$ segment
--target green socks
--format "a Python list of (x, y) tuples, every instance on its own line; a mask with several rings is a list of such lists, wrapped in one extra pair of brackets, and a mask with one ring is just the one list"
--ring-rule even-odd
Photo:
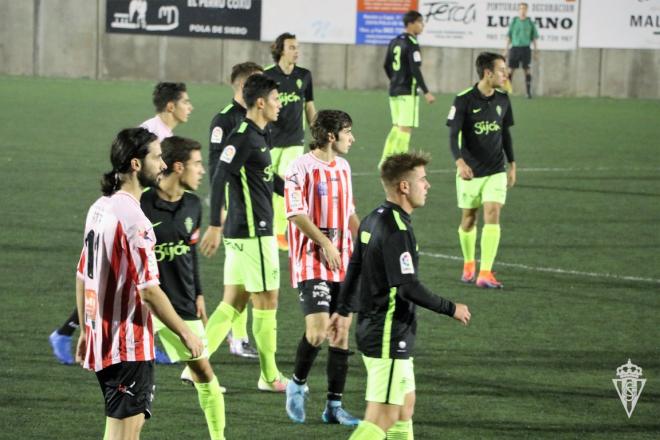
[(477, 233), (476, 227), (473, 227), (471, 231), (466, 232), (459, 225), (458, 231), (460, 244), (465, 263), (471, 262), (475, 260), (475, 253)]
[(359, 423), (358, 426), (348, 440), (382, 440), (386, 438), (385, 432), (381, 430), (378, 426), (370, 422), (364, 420)]
[(275, 357), (277, 346), (277, 329), (276, 310), (264, 310), (253, 308), (253, 321), (252, 325), (253, 335), (257, 346), (260, 362), (262, 380), (271, 383), (279, 377), (279, 371), (276, 364)]
[(216, 351), (227, 335), (233, 323), (239, 316), (239, 312), (232, 306), (222, 301), (217, 307), (210, 317), (205, 330), (207, 335), (209, 357)]
[(414, 440), (412, 425), (412, 419), (407, 421), (397, 421), (387, 432), (387, 440)]
[(248, 336), (247, 330), (248, 310), (247, 304), (244, 309), (234, 321), (233, 321), (231, 329), (233, 338), (239, 340), (246, 339)]
[(499, 244), (501, 232), (499, 224), (485, 224), (482, 229), (481, 244), (481, 260), (480, 271), (491, 271), (497, 252)]
[(411, 133), (404, 132), (399, 130), (396, 147), (395, 154), (405, 153), (408, 152), (411, 135)]
[(398, 141), (398, 137), (400, 132), (398, 128), (393, 126), (390, 131), (386, 139), (381, 158), (379, 163), (379, 167), (384, 162), (386, 158), (394, 154), (396, 150)]
[(211, 440), (224, 440), (225, 416), (225, 412), (224, 397), (221, 391), (217, 378), (215, 375), (210, 383), (196, 383), (194, 384), (197, 391), (200, 405), (205, 415)]

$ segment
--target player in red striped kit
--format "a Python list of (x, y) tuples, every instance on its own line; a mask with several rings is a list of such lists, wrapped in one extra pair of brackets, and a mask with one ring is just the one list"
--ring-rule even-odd
[[(327, 338), (326, 330), (350, 259), (353, 237), (360, 223), (355, 211), (352, 192), (351, 170), (347, 161), (338, 155), (347, 153), (354, 141), (351, 118), (347, 113), (337, 110), (324, 110), (319, 112), (311, 127), (313, 139), (309, 152), (294, 161), (286, 172), (285, 189), (285, 206), (288, 220), (290, 268), (293, 287), (299, 289), (300, 302), (305, 319), (305, 332), (297, 348), (293, 377), (286, 389), (286, 411), (293, 422), (303, 423), (305, 419), (305, 401), (308, 390), (306, 383), (309, 372), (322, 344)], [(326, 407), (322, 415), (323, 422), (355, 426), (359, 421), (340, 406), (348, 368), (348, 338), (330, 345), (327, 366), (328, 388)]]
[(83, 247), (77, 270), (76, 293), (79, 321), (85, 325), (78, 342), (77, 358), (82, 360), (85, 368), (95, 371), (104, 396), (105, 404), (107, 439), (137, 439), (145, 419), (150, 417), (154, 386), (153, 362), (154, 356), (152, 312), (169, 328), (179, 336), (194, 357), (199, 357), (204, 349), (202, 341), (194, 334), (177, 314), (164, 292), (159, 287), (157, 260), (154, 253), (156, 239), (151, 223), (141, 210), (139, 200), (145, 187), (156, 184), (166, 166), (161, 157), (161, 148), (156, 136), (142, 127), (120, 131), (111, 147), (112, 170), (103, 176), (102, 185), (103, 196), (90, 207), (86, 219)]

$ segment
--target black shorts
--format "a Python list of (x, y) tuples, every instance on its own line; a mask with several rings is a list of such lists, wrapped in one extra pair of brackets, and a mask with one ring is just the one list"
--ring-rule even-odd
[(531, 51), (530, 47), (512, 47), (509, 52), (508, 64), (509, 68), (514, 69), (520, 67), (521, 63), (524, 69), (528, 69), (531, 64)]
[(318, 279), (304, 281), (298, 284), (299, 294), (299, 301), (304, 315), (306, 316), (310, 314), (323, 312), (331, 314), (335, 311), (340, 289), (340, 283), (336, 282), (331, 282)]
[(96, 373), (105, 401), (105, 414), (109, 417), (122, 419), (144, 413), (146, 419), (151, 418), (151, 406), (155, 391), (154, 378), (154, 361), (139, 361), (137, 362), (123, 362), (107, 367)]

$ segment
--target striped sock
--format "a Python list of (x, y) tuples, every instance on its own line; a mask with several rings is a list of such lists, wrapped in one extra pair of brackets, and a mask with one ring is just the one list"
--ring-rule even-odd
[(387, 432), (387, 440), (413, 440), (412, 420), (407, 421), (397, 421)]
[(370, 422), (363, 420), (359, 424), (353, 433), (349, 438), (349, 440), (382, 440), (386, 438), (386, 434), (381, 428), (374, 424)]

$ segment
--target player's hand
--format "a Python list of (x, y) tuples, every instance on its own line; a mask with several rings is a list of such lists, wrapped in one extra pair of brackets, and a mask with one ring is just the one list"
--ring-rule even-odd
[(196, 316), (202, 320), (204, 326), (206, 326), (208, 319), (206, 311), (205, 302), (204, 296), (200, 294), (196, 297), (195, 301), (196, 307)]
[(516, 181), (516, 166), (514, 162), (511, 162), (507, 170), (507, 184), (508, 188), (512, 188), (515, 185)]
[(336, 346), (343, 340), (347, 340), (352, 319), (351, 315), (345, 317), (337, 313), (333, 313), (329, 321), (327, 332), (329, 341), (331, 345)]
[(457, 303), (456, 306), (455, 312), (453, 316), (453, 318), (459, 321), (464, 325), (468, 325), (469, 322), (471, 318), (471, 314), (468, 309), (468, 307), (464, 304)]
[(214, 255), (219, 247), (221, 242), (222, 236), (222, 227), (218, 226), (208, 226), (204, 234), (199, 246), (200, 252), (206, 257), (210, 257)]
[(436, 99), (432, 93), (428, 92), (424, 94), (425, 99), (428, 104), (432, 104), (434, 103)]
[(325, 257), (327, 265), (331, 270), (338, 270), (341, 266), (341, 256), (339, 251), (331, 242), (327, 242), (329, 243), (322, 247), (323, 256)]
[(533, 50), (533, 60), (536, 62), (538, 62), (539, 58), (539, 54), (538, 50)]
[(82, 328), (78, 340), (75, 353), (75, 362), (83, 365), (86, 353), (86, 337), (84, 325), (80, 327)]
[(184, 332), (180, 338), (191, 354), (191, 358), (197, 358), (202, 356), (204, 349), (204, 345), (201, 339), (193, 333), (189, 331)]
[(463, 180), (471, 180), (474, 176), (472, 169), (468, 166), (462, 158), (461, 158), (456, 161), (457, 168), (460, 176)]

